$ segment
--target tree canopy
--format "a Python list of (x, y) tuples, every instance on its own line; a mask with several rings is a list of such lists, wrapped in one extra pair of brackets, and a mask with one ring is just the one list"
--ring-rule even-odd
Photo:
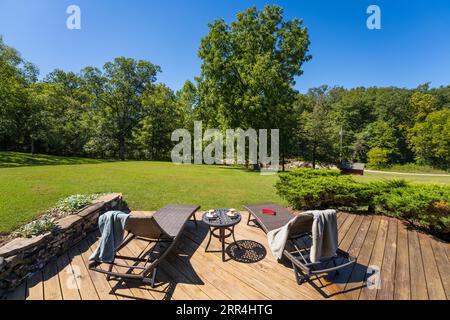
[(341, 161), (362, 161), (378, 167), (416, 162), (450, 170), (450, 86), (433, 88), (427, 83), (412, 89), (392, 87), (348, 88), (322, 86), (310, 89), (303, 95), (295, 89), (296, 79), (303, 74), (303, 66), (311, 57), (309, 53), (310, 42), (308, 30), (300, 19), (285, 20), (281, 7), (272, 5), (259, 11), (255, 6), (237, 14), (235, 21), (227, 24), (222, 18), (209, 24), (209, 31), (201, 41), (198, 53), (202, 62), (198, 77), (193, 81), (186, 81), (181, 90), (176, 92), (157, 80), (162, 68), (148, 61), (119, 57), (104, 64), (102, 68), (87, 66), (78, 72), (66, 72), (58, 69), (38, 80), (39, 71), (33, 64), (23, 59), (17, 50), (6, 45), (0, 36), (0, 149), (61, 155), (101, 158), (152, 160), (169, 160), (171, 150), (176, 142), (171, 142), (171, 133), (176, 129), (194, 130), (194, 121), (203, 121), (203, 129), (280, 129), (280, 150), (283, 157), (300, 159), (315, 164), (337, 164)]

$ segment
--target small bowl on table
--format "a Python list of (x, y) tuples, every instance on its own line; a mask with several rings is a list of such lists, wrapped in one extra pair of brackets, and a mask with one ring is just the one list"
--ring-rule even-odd
[(217, 212), (216, 214), (215, 210), (209, 210), (206, 215), (206, 216), (209, 220), (213, 220), (217, 219)]
[(228, 209), (230, 210), (226, 213), (228, 217), (232, 218), (232, 219), (237, 217), (238, 215), (238, 213), (236, 209), (230, 208), (232, 209)]

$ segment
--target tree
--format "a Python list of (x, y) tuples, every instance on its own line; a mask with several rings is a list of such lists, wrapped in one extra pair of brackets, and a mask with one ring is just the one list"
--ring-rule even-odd
[(412, 95), (411, 100), (411, 104), (413, 111), (415, 115), (415, 120), (421, 122), (419, 121), (424, 121), (427, 116), (432, 112), (435, 111), (435, 104), (436, 100), (435, 100), (434, 96), (428, 93), (418, 92), (416, 92)]
[(210, 125), (218, 125), (223, 129), (227, 128), (280, 129), (281, 154), (287, 154), (291, 148), (292, 126), (295, 121), (293, 106), (297, 93), (293, 88), (296, 76), (302, 75), (302, 65), (311, 58), (308, 54), (309, 42), (308, 32), (301, 20), (283, 21), (283, 9), (277, 6), (266, 6), (262, 12), (253, 7), (237, 14), (237, 20), (228, 25), (223, 19), (217, 20), (209, 25), (209, 33), (201, 42), (199, 53), (202, 63), (198, 89), (200, 100), (200, 110)]
[(450, 109), (444, 109), (446, 110), (437, 111), (430, 113), (426, 118), (424, 122), (417, 123), (410, 131), (409, 139), (418, 161), (422, 163), (446, 169), (450, 169)]
[(176, 97), (172, 90), (163, 84), (157, 85), (155, 89), (144, 94), (142, 103), (146, 111), (146, 116), (136, 128), (134, 132), (135, 142), (137, 149), (141, 151), (141, 157), (145, 159), (156, 160), (166, 160), (170, 159), (170, 152), (172, 148), (171, 133), (176, 129), (183, 128), (184, 122), (183, 111), (177, 103)]
[(369, 124), (362, 132), (356, 134), (356, 141), (354, 146), (355, 154), (354, 158), (355, 158), (361, 161), (367, 161), (368, 151), (375, 148), (387, 151), (388, 159), (388, 163), (393, 163), (398, 158), (399, 152), (397, 147), (398, 139), (393, 128), (386, 122), (380, 120)]
[(357, 88), (340, 92), (339, 100), (334, 103), (333, 108), (332, 117), (335, 126), (342, 128), (343, 133), (342, 160), (354, 161), (357, 154), (357, 150), (355, 150), (358, 146), (357, 135), (369, 124), (374, 121), (375, 118), (373, 104), (374, 106), (374, 97), (368, 93), (365, 88)]
[(181, 117), (183, 118), (179, 120), (183, 123), (184, 128), (188, 129), (193, 133), (194, 120), (205, 118), (199, 112), (199, 98), (197, 88), (192, 82), (188, 80), (184, 84), (182, 89), (176, 93), (176, 98)]
[[(2, 37), (0, 35), (0, 145), (5, 147), (9, 146), (16, 150), (21, 150), (20, 146), (24, 146), (29, 141), (23, 133), (24, 129), (30, 124), (29, 120), (31, 119), (29, 100), (28, 93), (28, 88), (34, 84), (37, 80), (38, 70), (34, 65), (22, 59), (19, 53), (15, 49), (4, 44)], [(33, 149), (32, 145), (31, 148), (27, 150)]]
[(63, 155), (84, 155), (83, 148), (89, 138), (91, 126), (89, 112), (90, 98), (89, 94), (82, 89), (82, 82), (78, 75), (72, 72), (66, 72), (59, 70), (55, 70), (46, 77), (43, 81), (32, 86), (29, 91), (30, 101), (29, 105), (31, 109), (30, 114), (33, 120), (30, 124), (33, 145), (37, 145), (41, 152)]
[(132, 137), (132, 132), (147, 114), (142, 102), (142, 96), (153, 90), (157, 75), (160, 71), (160, 67), (149, 62), (141, 60), (137, 61), (133, 59), (123, 57), (119, 57), (110, 62), (106, 63), (101, 70), (91, 67), (85, 68), (82, 72), (82, 78), (88, 91), (95, 97), (94, 106), (97, 111), (101, 121), (100, 125), (103, 136), (113, 140), (117, 146), (120, 160), (125, 160), (127, 147)]
[(370, 165), (376, 168), (384, 168), (389, 164), (389, 160), (390, 152), (389, 150), (378, 147), (373, 147), (375, 148), (370, 149), (367, 156), (369, 165)]
[(300, 154), (306, 160), (312, 162), (313, 168), (316, 167), (317, 162), (328, 164), (337, 162), (337, 149), (335, 145), (338, 140), (338, 133), (339, 129), (334, 125), (331, 117), (332, 97), (330, 88), (326, 86), (322, 86), (317, 88), (313, 88), (309, 90), (307, 95), (299, 95), (296, 103), (299, 110), (298, 123), (296, 131)]

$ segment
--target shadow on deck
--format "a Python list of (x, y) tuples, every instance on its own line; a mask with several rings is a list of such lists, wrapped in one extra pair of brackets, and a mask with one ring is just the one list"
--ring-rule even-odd
[[(289, 264), (279, 263), (270, 255), (265, 234), (258, 228), (241, 223), (235, 228), (236, 237), (241, 249), (234, 244), (228, 245), (227, 252), (231, 258), (226, 262), (222, 262), (221, 253), (205, 253), (208, 227), (200, 222), (198, 229), (190, 222), (177, 246), (160, 266), (157, 276), (158, 283), (155, 288), (130, 281), (106, 280), (106, 276), (88, 270), (87, 261), (96, 246), (99, 234), (92, 234), (65, 254), (47, 265), (43, 271), (35, 274), (6, 298), (16, 300), (114, 300), (118, 299), (173, 300), (262, 300), (279, 299), (283, 300), (333, 299), (379, 299), (383, 300), (404, 299), (448, 299), (450, 295), (450, 245), (432, 237), (408, 228), (400, 220), (384, 217), (338, 213), (340, 248), (358, 258), (358, 263), (340, 272), (302, 285), (296, 283), (293, 271)], [(141, 240), (134, 240), (119, 253), (129, 256), (144, 256), (148, 251), (147, 244)], [(219, 249), (219, 243), (213, 240), (211, 249)]]

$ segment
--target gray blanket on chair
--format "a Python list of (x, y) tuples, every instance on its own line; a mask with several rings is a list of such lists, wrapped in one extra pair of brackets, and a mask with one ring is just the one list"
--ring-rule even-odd
[[(301, 215), (310, 215), (314, 218), (311, 233), (312, 231), (312, 245), (310, 249), (310, 260), (314, 263), (319, 261), (324, 258), (335, 256), (338, 248), (338, 237), (336, 211), (334, 210), (327, 210), (325, 211), (310, 211), (302, 213)], [(296, 223), (298, 216), (296, 216), (286, 225), (278, 229), (272, 231), (267, 234), (269, 246), (273, 254), (277, 259), (281, 259), (289, 236), (289, 232), (292, 226)]]
[(105, 262), (109, 263), (113, 262), (116, 251), (122, 243), (123, 239), (125, 225), (129, 216), (130, 215), (120, 211), (109, 211), (99, 217), (99, 228), (101, 233), (101, 237), (100, 242), (97, 248), (94, 252), (89, 259), (90, 261)]

